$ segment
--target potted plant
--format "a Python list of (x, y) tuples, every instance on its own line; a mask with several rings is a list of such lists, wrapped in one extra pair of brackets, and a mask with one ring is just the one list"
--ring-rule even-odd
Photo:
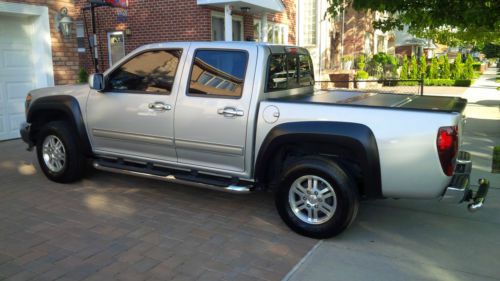
[(356, 82), (356, 88), (361, 89), (367, 88), (366, 87), (366, 81), (369, 77), (369, 75), (366, 71), (362, 70), (359, 70), (356, 74), (355, 78)]

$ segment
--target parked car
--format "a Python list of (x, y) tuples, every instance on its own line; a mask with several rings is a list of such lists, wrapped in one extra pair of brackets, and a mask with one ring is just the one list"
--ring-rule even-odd
[(485, 179), (476, 193), (470, 190), (469, 177), (472, 164), (469, 153), (459, 150), (463, 125), (463, 112), (467, 101), (460, 98), (387, 94), (371, 94), (341, 91), (318, 91), (314, 89), (314, 77), (311, 59), (307, 50), (299, 47), (243, 42), (152, 43), (135, 50), (105, 72), (90, 75), (89, 85), (61, 86), (30, 91), (26, 100), (26, 123), (22, 125), (21, 135), (30, 148), (35, 147), (41, 168), (46, 176), (55, 182), (68, 183), (82, 179), (88, 158), (96, 169), (239, 193), (261, 190), (273, 191), (278, 212), (286, 224), (298, 233), (315, 238), (330, 237), (340, 233), (352, 223), (358, 210), (360, 198), (435, 198), (455, 202), (471, 202), (470, 209), (481, 208), (489, 185)]

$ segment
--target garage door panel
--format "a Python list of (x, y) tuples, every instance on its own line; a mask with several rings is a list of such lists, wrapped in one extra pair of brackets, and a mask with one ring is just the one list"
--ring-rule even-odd
[(31, 38), (32, 28), (32, 19), (25, 17), (6, 16), (2, 15), (0, 18), (0, 140), (15, 138), (19, 137), (19, 124), (25, 120), (24, 111), (24, 102), (26, 94), (35, 87), (34, 79), (35, 67), (32, 58), (33, 58)]
[(7, 50), (4, 49), (2, 53), (3, 53), (3, 64), (4, 68), (26, 68), (30, 69), (33, 65), (32, 61), (31, 60), (31, 55), (30, 51), (26, 50), (11, 50), (7, 49)]

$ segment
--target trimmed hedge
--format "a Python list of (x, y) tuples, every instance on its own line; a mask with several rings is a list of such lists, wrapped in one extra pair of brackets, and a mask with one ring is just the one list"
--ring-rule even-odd
[(460, 79), (456, 80), (450, 79), (425, 79), (424, 81), (424, 85), (427, 86), (448, 86), (465, 87), (469, 87), (473, 82), (473, 80), (467, 79)]

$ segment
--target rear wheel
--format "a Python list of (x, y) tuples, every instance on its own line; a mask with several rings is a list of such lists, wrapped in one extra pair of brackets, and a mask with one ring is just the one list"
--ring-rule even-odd
[(46, 124), (41, 128), (37, 138), (37, 145), (36, 143), (38, 161), (42, 170), (47, 177), (53, 181), (63, 183), (73, 182), (79, 180), (83, 176), (85, 169), (85, 158), (79, 150), (76, 136), (71, 128), (66, 122), (60, 121), (54, 121)]
[(355, 183), (344, 170), (334, 162), (321, 157), (312, 156), (301, 158), (288, 165), (282, 176), (282, 180), (275, 197), (276, 206), (281, 217), (290, 228), (303, 235), (315, 238), (328, 238), (337, 235), (347, 228), (354, 219), (359, 206), (357, 189)]

